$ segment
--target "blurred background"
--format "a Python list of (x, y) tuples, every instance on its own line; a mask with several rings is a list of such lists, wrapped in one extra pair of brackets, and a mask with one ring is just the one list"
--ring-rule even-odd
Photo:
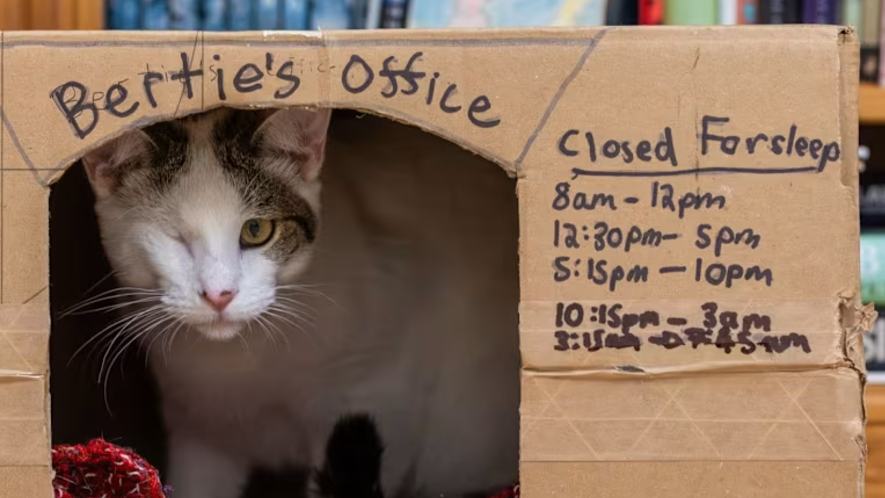
[[(885, 315), (885, 88), (885, 64), (879, 63), (885, 0), (0, 0), (0, 30), (274, 30), (523, 27), (560, 26), (793, 24), (803, 23), (853, 25), (861, 42), (859, 115), (861, 171), (861, 264), (863, 301), (875, 304), (881, 315)], [(869, 462), (867, 473), (867, 498), (885, 498), (885, 316), (881, 317), (865, 340), (870, 386), (867, 391)]]

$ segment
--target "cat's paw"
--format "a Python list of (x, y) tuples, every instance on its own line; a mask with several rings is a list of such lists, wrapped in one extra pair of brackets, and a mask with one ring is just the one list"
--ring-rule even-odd
[(354, 414), (342, 417), (336, 424), (326, 445), (325, 460), (320, 468), (315, 470), (310, 493), (313, 498), (384, 498), (381, 483), (381, 469), (384, 446), (374, 421), (370, 416), (363, 414)]

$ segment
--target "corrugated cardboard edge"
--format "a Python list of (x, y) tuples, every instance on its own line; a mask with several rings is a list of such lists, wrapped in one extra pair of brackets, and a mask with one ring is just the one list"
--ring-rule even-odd
[[(0, 498), (31, 498), (55, 496), (52, 484), (56, 474), (52, 465), (51, 454), (52, 437), (51, 426), (51, 402), (49, 384), (49, 344), (48, 337), (51, 328), (47, 322), (45, 350), (43, 354), (45, 366), (43, 370), (34, 372), (15, 370), (0, 370), (0, 381), (11, 379), (28, 379), (43, 382), (43, 418), (41, 427), (47, 446), (46, 451), (47, 459), (41, 464), (6, 466), (0, 467)], [(0, 114), (6, 119), (2, 109), (3, 103), (4, 85), (6, 81), (5, 66), (6, 58), (5, 31), (0, 30)], [(31, 300), (46, 292), (47, 300), (42, 306), (47, 317), (51, 316), (48, 300), (48, 268), (47, 270), (47, 287), (31, 298), (19, 304), (24, 308)], [(7, 141), (0, 139), (0, 162), (2, 162)], [(44, 200), (47, 213), (49, 206), (48, 190)]]
[[(863, 342), (863, 335), (872, 328), (876, 315), (872, 305), (862, 306), (858, 291), (853, 291), (839, 296), (840, 302), (839, 308), (843, 334), (843, 354), (848, 367), (857, 373), (860, 386), (861, 404), (861, 423), (865, 429), (867, 418), (865, 405), (863, 401), (867, 378)], [(859, 59), (859, 45), (854, 27), (843, 27), (839, 34), (840, 56), (840, 71), (837, 76), (842, 108), (840, 113), (841, 143), (846, 144), (857, 144), (859, 131), (858, 111)], [(856, 209), (851, 221), (856, 225), (858, 246), (860, 225), (859, 214), (859, 196), (856, 189), (859, 183), (859, 171), (857, 165), (857, 147), (843, 147), (842, 182), (844, 188), (855, 189), (854, 202)], [(867, 454), (866, 434), (862, 431), (855, 440), (861, 451), (862, 457), (859, 463), (857, 496), (865, 496), (865, 473)]]

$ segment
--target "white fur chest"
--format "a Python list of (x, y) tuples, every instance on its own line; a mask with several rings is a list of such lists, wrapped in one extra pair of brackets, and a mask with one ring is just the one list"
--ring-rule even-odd
[(408, 341), (398, 343), (400, 347), (367, 344), (363, 341), (347, 340), (332, 341), (319, 345), (303, 340), (275, 338), (272, 342), (267, 336), (251, 333), (245, 341), (220, 344), (178, 344), (168, 353), (157, 351), (153, 359), (154, 369), (162, 388), (165, 416), (175, 430), (187, 432), (189, 437), (199, 434), (250, 460), (267, 465), (306, 464), (305, 458), (318, 458), (333, 423), (342, 414), (363, 411), (385, 417), (389, 407), (407, 400), (409, 404), (422, 405), (421, 379), (414, 375), (420, 355), (400, 355), (399, 351), (408, 346)]

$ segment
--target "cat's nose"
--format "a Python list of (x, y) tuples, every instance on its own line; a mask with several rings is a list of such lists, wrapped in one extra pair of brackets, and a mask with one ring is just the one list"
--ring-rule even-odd
[(217, 312), (221, 313), (235, 297), (237, 291), (231, 290), (225, 290), (218, 292), (210, 292), (204, 290), (201, 295), (204, 301)]

